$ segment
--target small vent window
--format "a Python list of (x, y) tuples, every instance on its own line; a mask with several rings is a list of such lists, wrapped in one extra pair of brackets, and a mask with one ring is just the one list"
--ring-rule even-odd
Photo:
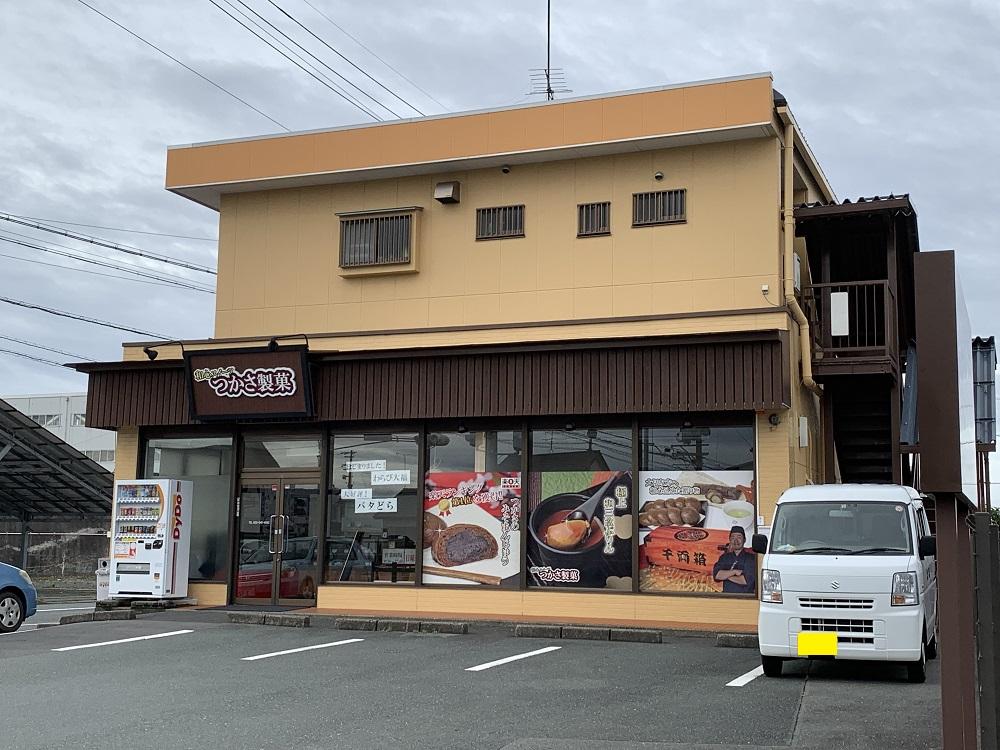
[(340, 266), (344, 268), (381, 265), (404, 264), (410, 262), (412, 215), (408, 214), (350, 218), (341, 218)]
[(481, 240), (520, 237), (524, 236), (524, 205), (476, 209), (476, 239)]
[(633, 226), (643, 226), (682, 222), (686, 221), (686, 189), (676, 189), (672, 190), (633, 194)]
[(578, 233), (579, 237), (606, 235), (610, 234), (610, 202), (598, 202), (578, 205)]

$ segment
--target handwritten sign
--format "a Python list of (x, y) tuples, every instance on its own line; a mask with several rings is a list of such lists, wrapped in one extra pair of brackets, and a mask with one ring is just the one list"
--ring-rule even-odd
[(393, 513), (397, 512), (397, 498), (373, 498), (363, 499), (359, 498), (355, 500), (355, 513)]
[(345, 463), (345, 470), (349, 472), (369, 472), (386, 470), (386, 460), (370, 460), (368, 461), (349, 461)]
[(372, 492), (371, 488), (343, 488), (340, 493), (342, 499), (346, 500), (369, 499), (372, 497)]
[(371, 471), (371, 486), (398, 485), (408, 485), (410, 482), (410, 470), (389, 470), (385, 471)]

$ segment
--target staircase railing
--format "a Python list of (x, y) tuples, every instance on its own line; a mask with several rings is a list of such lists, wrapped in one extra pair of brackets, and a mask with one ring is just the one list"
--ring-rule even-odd
[[(895, 298), (887, 280), (875, 280), (812, 284), (807, 291), (817, 318), (816, 335), (816, 346), (820, 357), (886, 357), (898, 363), (897, 307)], [(838, 305), (846, 304), (847, 313), (846, 328), (839, 329), (834, 336), (833, 324), (843, 324), (843, 319), (834, 322), (831, 310), (835, 299)]]

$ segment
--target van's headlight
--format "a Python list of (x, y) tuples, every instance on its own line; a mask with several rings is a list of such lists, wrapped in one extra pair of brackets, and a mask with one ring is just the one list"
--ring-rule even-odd
[(782, 595), (780, 573), (776, 570), (762, 569), (761, 601), (768, 603), (782, 603), (783, 600)]
[(893, 575), (891, 595), (891, 606), (901, 606), (914, 605), (918, 604), (919, 598), (917, 576), (915, 572), (898, 572)]
[(25, 580), (28, 585), (32, 585), (31, 579), (29, 575), (26, 571), (22, 569), (18, 569), (20, 576)]

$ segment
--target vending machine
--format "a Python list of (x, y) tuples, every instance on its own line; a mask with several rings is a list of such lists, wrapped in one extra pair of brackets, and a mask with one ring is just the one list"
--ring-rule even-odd
[(147, 598), (185, 598), (187, 594), (191, 526), (192, 482), (168, 479), (115, 481), (112, 527), (109, 592), (112, 597)]

